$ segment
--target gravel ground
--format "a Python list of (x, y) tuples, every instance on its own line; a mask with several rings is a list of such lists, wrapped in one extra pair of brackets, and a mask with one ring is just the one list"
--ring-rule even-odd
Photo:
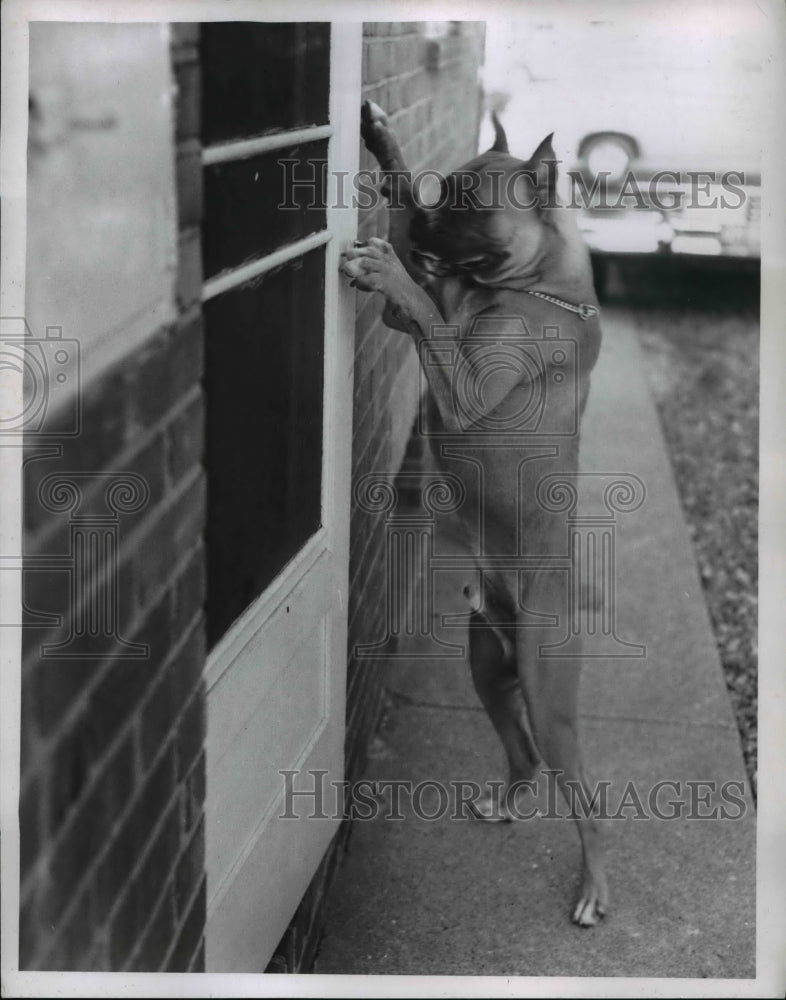
[(705, 274), (656, 275), (626, 272), (622, 281), (618, 272), (607, 299), (626, 310), (643, 346), (651, 384), (693, 544), (727, 684), (739, 728), (745, 764), (755, 796), (757, 770), (757, 565), (759, 317), (756, 281), (740, 276), (724, 276), (721, 281)]

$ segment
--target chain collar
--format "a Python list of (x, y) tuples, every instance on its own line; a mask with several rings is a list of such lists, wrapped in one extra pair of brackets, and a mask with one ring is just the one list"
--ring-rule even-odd
[(578, 315), (581, 320), (585, 321), (592, 316), (599, 314), (599, 308), (593, 305), (582, 303), (577, 306), (545, 293), (533, 290), (523, 290), (528, 294), (541, 299)]

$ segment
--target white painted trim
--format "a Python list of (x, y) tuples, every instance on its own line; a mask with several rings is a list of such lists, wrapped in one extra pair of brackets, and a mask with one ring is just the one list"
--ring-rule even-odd
[(203, 302), (223, 293), (311, 251), (329, 242), (333, 236), (327, 229), (310, 235), (287, 246), (283, 247), (264, 257), (249, 262), (211, 278), (203, 285), (202, 298)]
[(258, 137), (215, 144), (204, 148), (202, 154), (202, 162), (205, 167), (220, 163), (231, 162), (276, 151), (291, 146), (312, 142), (331, 137), (334, 130), (331, 124), (321, 126), (311, 126)]
[(286, 597), (315, 564), (326, 548), (326, 529), (320, 528), (305, 544), (274, 580), (232, 625), (208, 655), (204, 669), (205, 686), (208, 692), (214, 687), (235, 659), (255, 636)]

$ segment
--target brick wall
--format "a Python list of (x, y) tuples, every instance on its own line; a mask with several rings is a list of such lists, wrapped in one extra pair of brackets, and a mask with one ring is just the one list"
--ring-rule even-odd
[[(23, 643), (22, 715), (20, 968), (24, 969), (202, 970), (205, 898), (203, 804), (205, 790), (203, 669), (205, 650), (203, 619), (205, 478), (201, 463), (203, 439), (201, 284), (200, 236), (201, 170), (199, 163), (196, 27), (173, 27), (173, 71), (178, 85), (176, 122), (179, 240), (176, 292), (179, 318), (172, 326), (152, 332), (148, 341), (121, 364), (82, 389), (82, 434), (62, 441), (62, 454), (49, 458), (29, 441), (25, 454), (26, 557), (25, 602), (30, 610), (64, 615), (63, 626), (26, 628)], [(149, 646), (146, 659), (119, 658), (117, 640), (99, 638), (69, 659), (42, 658), (41, 644), (61, 641), (69, 634), (71, 601), (67, 573), (33, 568), (35, 557), (69, 556), (75, 541), (73, 519), (113, 512), (119, 543), (116, 572), (106, 559), (93, 559), (99, 576), (76, 586), (77, 606), (96, 613), (117, 584), (119, 639)], [(80, 507), (60, 512), (38, 501), (38, 487), (54, 472), (76, 485)], [(106, 491), (111, 483), (121, 490), (111, 499)], [(119, 487), (125, 473), (128, 493)]]
[[(482, 58), (484, 27), (482, 23), (448, 23), (442, 36), (429, 39), (424, 23), (365, 23), (363, 45), (363, 99), (371, 99), (387, 111), (411, 170), (429, 168), (449, 172), (476, 154), (481, 97), (477, 72)], [(369, 472), (396, 474), (404, 456), (416, 410), (420, 386), (418, 358), (407, 335), (387, 329), (381, 321), (382, 301), (378, 295), (357, 294), (355, 388), (353, 426), (353, 480)], [(385, 636), (385, 519), (356, 509), (352, 511), (351, 530), (346, 759), (349, 781), (362, 775), (367, 747), (378, 725), (384, 697), (384, 661), (360, 658), (353, 653), (358, 644), (373, 642)], [(270, 965), (269, 971), (298, 971), (311, 969), (324, 919), (324, 895), (349, 832), (345, 825), (335, 840)], [(384, 204), (360, 213), (358, 239), (387, 236), (387, 210)], [(376, 169), (376, 161), (362, 148), (360, 169)]]
[[(373, 23), (364, 25), (363, 98), (374, 101), (388, 113), (391, 127), (396, 131), (407, 165), (414, 172), (428, 168), (448, 173), (476, 154), (481, 96), (477, 72), (482, 58), (484, 24), (449, 22), (440, 38), (427, 38), (424, 23), (404, 22), (400, 23)], [(353, 458), (353, 481), (368, 473), (395, 473), (402, 463), (415, 414), (421, 384), (418, 359), (410, 338), (398, 331), (391, 331), (381, 322), (382, 296), (359, 293), (357, 302)], [(347, 704), (347, 770), (350, 780), (358, 776), (363, 766), (365, 749), (378, 721), (383, 689), (380, 661), (359, 659), (354, 653), (356, 645), (373, 642), (385, 636), (386, 571), (384, 518), (355, 508), (351, 522), (348, 689)], [(387, 235), (387, 209), (383, 200), (377, 207), (360, 213), (358, 239)], [(363, 148), (360, 160), (361, 169), (376, 169), (374, 158)]]

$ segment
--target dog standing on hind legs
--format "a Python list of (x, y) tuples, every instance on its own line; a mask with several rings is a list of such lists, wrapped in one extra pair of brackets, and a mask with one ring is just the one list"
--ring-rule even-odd
[[(526, 162), (509, 155), (505, 134), (495, 117), (496, 140), (491, 149), (444, 179), (438, 204), (432, 210), (417, 203), (397, 141), (381, 108), (366, 101), (362, 109), (361, 135), (388, 178), (382, 192), (391, 200), (389, 242), (375, 238), (346, 252), (341, 268), (357, 288), (385, 295), (384, 322), (412, 336), (422, 361), (436, 330), (456, 328), (455, 351), (433, 352), (424, 368), (429, 385), (429, 433), (480, 446), (482, 470), (447, 447), (436, 456), (440, 466), (464, 481), (468, 498), (459, 512), (473, 552), (482, 544), (481, 589), (465, 588), (470, 603), (469, 656), (474, 686), (503, 744), (509, 763), (509, 788), (532, 777), (542, 760), (556, 772), (565, 797), (578, 786), (590, 802), (578, 739), (579, 658), (553, 654), (555, 616), (568, 621), (569, 583), (564, 569), (551, 568), (548, 559), (566, 552), (566, 516), (546, 507), (536, 495), (545, 476), (575, 476), (578, 466), (578, 430), (601, 341), (589, 256), (574, 222), (555, 200), (556, 163), (549, 135)], [(609, 907), (599, 826), (591, 808), (576, 817), (583, 853), (583, 876), (572, 920), (584, 928), (596, 924)], [(544, 401), (535, 426), (495, 440), (494, 429), (513, 427), (536, 395)], [(505, 568), (504, 558), (521, 554), (535, 557), (527, 570)], [(530, 351), (525, 365), (516, 351), (525, 340), (549, 347)], [(497, 335), (484, 343), (474, 336), (480, 324), (492, 325)], [(483, 818), (499, 818), (495, 803), (485, 804)], [(547, 344), (540, 336), (558, 328), (560, 341)], [(505, 819), (507, 796), (498, 804)]]

